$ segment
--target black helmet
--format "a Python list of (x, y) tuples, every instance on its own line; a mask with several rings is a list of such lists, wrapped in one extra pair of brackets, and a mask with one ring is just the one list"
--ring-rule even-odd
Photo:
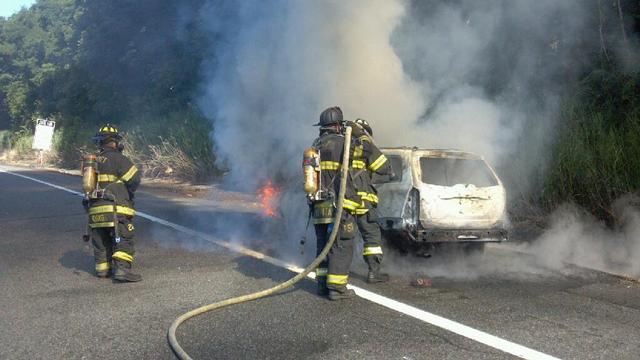
[(326, 109), (321, 113), (320, 118), (318, 123), (313, 126), (326, 126), (335, 124), (342, 123), (343, 119), (343, 115), (342, 111), (338, 106), (334, 106)]
[(355, 120), (355, 123), (361, 126), (368, 134), (368, 135), (373, 136), (372, 128), (371, 127), (368, 122), (364, 119), (359, 118)]
[(96, 134), (92, 139), (96, 142), (100, 144), (106, 143), (111, 140), (115, 141), (117, 143), (122, 140), (122, 136), (119, 134), (118, 130), (114, 125), (106, 124), (100, 128)]

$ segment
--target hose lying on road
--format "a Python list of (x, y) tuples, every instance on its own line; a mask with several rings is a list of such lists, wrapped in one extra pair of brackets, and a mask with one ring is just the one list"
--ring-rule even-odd
[(350, 153), (351, 127), (346, 127), (341, 172), (341, 179), (335, 215), (334, 224), (329, 238), (325, 246), (322, 251), (313, 262), (306, 267), (303, 271), (292, 278), (271, 288), (257, 292), (228, 299), (217, 302), (197, 308), (186, 313), (175, 319), (169, 328), (167, 336), (171, 347), (179, 359), (192, 359), (179, 344), (176, 338), (176, 330), (184, 321), (201, 314), (228, 306), (250, 301), (265, 297), (276, 293), (292, 286), (304, 278), (320, 264), (327, 255), (338, 234), (343, 207)]

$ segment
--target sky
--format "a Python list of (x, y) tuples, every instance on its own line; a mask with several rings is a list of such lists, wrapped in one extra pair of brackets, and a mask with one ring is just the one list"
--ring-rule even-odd
[(35, 0), (0, 0), (0, 16), (4, 17), (8, 17), (21, 9), (21, 7), (28, 7), (35, 3)]

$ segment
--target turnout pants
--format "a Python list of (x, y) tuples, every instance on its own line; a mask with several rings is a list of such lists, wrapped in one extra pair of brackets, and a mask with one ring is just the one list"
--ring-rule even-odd
[(115, 237), (115, 232), (113, 227), (98, 227), (92, 228), (92, 242), (94, 250), (95, 269), (97, 274), (104, 274), (110, 271), (114, 267), (118, 267), (124, 269), (130, 269), (133, 262), (135, 253), (134, 242), (134, 233), (135, 229), (131, 217), (122, 216), (118, 215), (118, 237)]
[(381, 233), (379, 225), (377, 222), (378, 217), (376, 208), (372, 208), (365, 214), (356, 216), (356, 221), (358, 229), (363, 239), (364, 244), (362, 253), (364, 260), (368, 265), (369, 271), (378, 272), (380, 268), (383, 257)]
[[(348, 283), (349, 271), (353, 254), (354, 240), (357, 228), (354, 216), (344, 211), (337, 237), (326, 259), (320, 265), (316, 272), (319, 287), (326, 285), (327, 289), (342, 292), (346, 291), (346, 284)], [(333, 224), (316, 224), (315, 227), (317, 239), (317, 255), (320, 253), (328, 241), (330, 234), (332, 230)], [(326, 276), (321, 276), (324, 271)]]

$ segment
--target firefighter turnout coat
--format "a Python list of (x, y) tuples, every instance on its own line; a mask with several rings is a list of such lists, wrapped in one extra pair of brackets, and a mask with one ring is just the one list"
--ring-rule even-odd
[(354, 136), (356, 140), (352, 160), (352, 171), (354, 179), (354, 185), (357, 190), (357, 194), (362, 201), (364, 208), (358, 211), (358, 215), (366, 214), (371, 209), (376, 207), (378, 203), (377, 191), (372, 183), (372, 178), (374, 173), (380, 175), (389, 175), (393, 172), (390, 163), (387, 158), (377, 147), (373, 142), (372, 138), (357, 125), (354, 125)]
[(115, 149), (104, 149), (97, 156), (98, 184), (99, 189), (103, 189), (104, 195), (95, 199), (90, 199), (89, 218), (89, 227), (94, 228), (115, 227), (114, 210), (114, 206), (116, 206), (115, 211), (118, 215), (128, 218), (132, 218), (135, 214), (133, 195), (140, 183), (140, 173), (135, 165), (119, 151)]
[[(323, 195), (324, 200), (313, 203), (313, 212), (314, 224), (328, 224), (333, 222), (334, 208), (338, 193), (341, 180), (341, 170), (344, 142), (344, 135), (326, 130), (314, 142), (312, 146), (317, 149), (320, 155), (320, 159), (321, 177), (320, 181), (321, 185), (320, 190)], [(343, 207), (345, 211), (351, 214), (356, 214), (358, 210), (362, 208), (363, 204), (354, 184), (352, 177), (347, 178), (347, 185)], [(350, 151), (353, 156), (353, 145)]]

